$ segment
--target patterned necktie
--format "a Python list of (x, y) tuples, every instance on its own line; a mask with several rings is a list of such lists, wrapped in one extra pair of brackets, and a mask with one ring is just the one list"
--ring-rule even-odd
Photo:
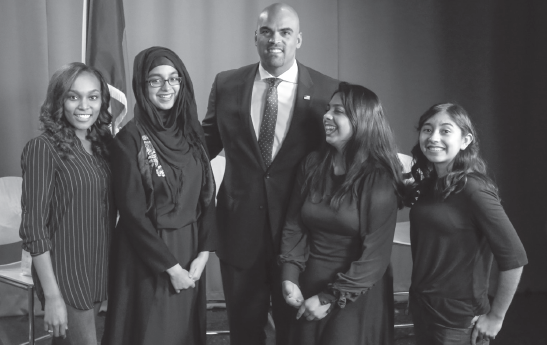
[(264, 108), (264, 112), (260, 128), (258, 142), (261, 153), (266, 167), (270, 167), (272, 160), (272, 153), (278, 109), (278, 100), (277, 87), (282, 80), (277, 78), (268, 78), (264, 80), (269, 84), (266, 94), (266, 103)]

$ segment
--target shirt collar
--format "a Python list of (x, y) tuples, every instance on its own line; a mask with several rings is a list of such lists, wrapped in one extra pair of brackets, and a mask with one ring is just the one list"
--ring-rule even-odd
[[(298, 65), (294, 59), (292, 66), (285, 72), (279, 76), (277, 78), (281, 79), (281, 80), (295, 84), (297, 84), (298, 78)], [(261, 63), (260, 62), (256, 80), (262, 80), (268, 78), (276, 78), (268, 72), (264, 69)]]

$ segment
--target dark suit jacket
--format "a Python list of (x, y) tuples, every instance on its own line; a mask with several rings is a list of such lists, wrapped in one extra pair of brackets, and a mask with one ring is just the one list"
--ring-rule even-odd
[(276, 255), (279, 250), (281, 233), (299, 162), (311, 151), (317, 149), (325, 139), (322, 117), (326, 111), (326, 106), (340, 83), (336, 80), (298, 63), (298, 84), (293, 115), (288, 133), (268, 170), (263, 162), (250, 115), (252, 90), (258, 64), (249, 65), (236, 70), (221, 72), (216, 76), (210, 95), (207, 113), (203, 123), (207, 146), (212, 159), (224, 148), (226, 160), (226, 167), (223, 181), (218, 194), (217, 205), (217, 217), (220, 242), (218, 246), (217, 254), (223, 261), (240, 268), (248, 268), (254, 263), (265, 248), (264, 229), (268, 220)]

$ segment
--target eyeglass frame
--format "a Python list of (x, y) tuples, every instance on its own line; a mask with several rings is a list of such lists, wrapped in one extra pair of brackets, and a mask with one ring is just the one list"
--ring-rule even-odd
[[(166, 82), (171, 86), (177, 86), (182, 85), (182, 80), (185, 78), (181, 77), (170, 77), (167, 79), (158, 78), (156, 79), (161, 81), (161, 85), (157, 86), (153, 86), (151, 80), (148, 80), (146, 81), (150, 87), (155, 88), (160, 88), (164, 86)], [(170, 79), (176, 79), (180, 82), (177, 84), (171, 84)]]

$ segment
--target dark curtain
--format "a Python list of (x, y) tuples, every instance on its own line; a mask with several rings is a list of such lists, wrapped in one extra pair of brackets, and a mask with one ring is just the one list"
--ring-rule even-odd
[(69, 0), (28, 1), (2, 0), (0, 4), (0, 73), (2, 82), (0, 84), (0, 176), (21, 176), (20, 167), (20, 154), (27, 141), (40, 134), (38, 127), (39, 109), (44, 100), (49, 79), (56, 69), (69, 62), (81, 60), (81, 32), (82, 2)]
[(477, 124), (482, 153), (489, 164), (489, 169), (499, 186), (502, 203), (517, 231), (527, 251), (529, 262), (524, 271), (519, 290), (547, 291), (547, 235), (545, 229), (547, 211), (547, 134), (547, 112), (544, 99), (547, 95), (547, 1), (533, 1), (387, 1), (339, 0), (339, 78), (366, 85), (379, 94), (395, 133), (401, 152), (408, 153), (417, 140), (416, 126), (419, 116), (434, 103), (451, 101), (460, 103), (471, 115)]

